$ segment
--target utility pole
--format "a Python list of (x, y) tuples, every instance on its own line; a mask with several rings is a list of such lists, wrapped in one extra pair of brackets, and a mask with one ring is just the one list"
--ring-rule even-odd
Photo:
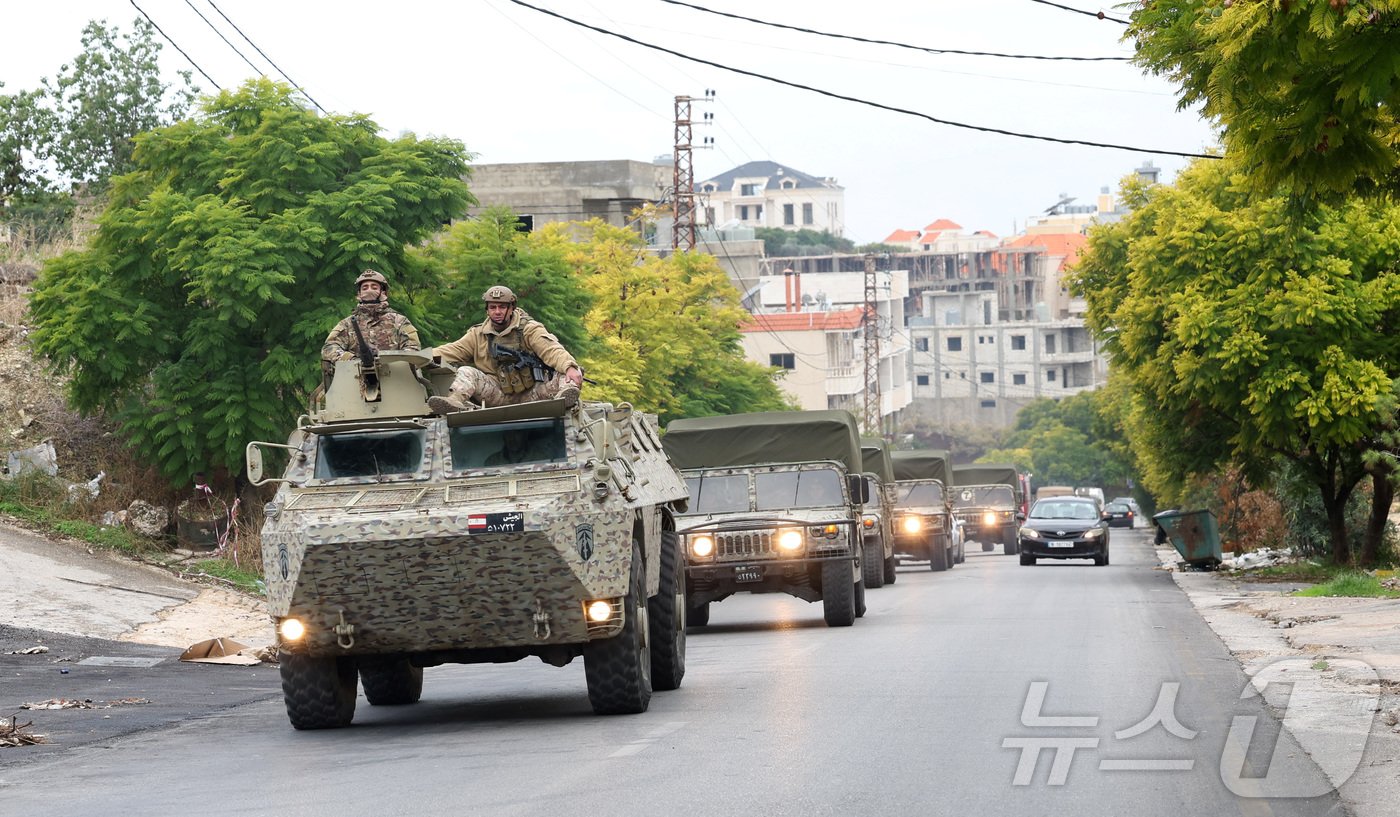
[(880, 321), (878, 311), (878, 292), (875, 254), (867, 253), (864, 257), (864, 314), (862, 319), (864, 334), (864, 431), (867, 436), (884, 438), (881, 419), (880, 356)]
[[(697, 242), (696, 217), (696, 202), (692, 156), (693, 142), (691, 107), (693, 102), (709, 102), (714, 98), (715, 90), (707, 89), (703, 98), (698, 99), (680, 94), (675, 97), (674, 145), (673, 164), (673, 224), (672, 247), (676, 252), (694, 250)], [(700, 148), (713, 146), (713, 139), (706, 136)], [(714, 114), (707, 112), (701, 124), (710, 124)]]

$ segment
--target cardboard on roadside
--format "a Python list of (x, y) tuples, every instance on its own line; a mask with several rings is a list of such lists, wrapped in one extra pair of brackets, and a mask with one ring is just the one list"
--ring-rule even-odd
[(223, 637), (204, 640), (189, 647), (180, 656), (179, 661), (248, 666), (262, 663), (257, 656), (242, 654), (247, 646), (230, 638)]

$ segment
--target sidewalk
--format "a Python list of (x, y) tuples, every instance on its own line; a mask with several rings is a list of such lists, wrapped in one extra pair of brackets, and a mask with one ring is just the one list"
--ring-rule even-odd
[[(1296, 597), (1288, 594), (1302, 585), (1249, 582), (1248, 578), (1177, 569), (1181, 557), (1174, 549), (1157, 547), (1158, 560), (1252, 679), (1270, 678), (1262, 691), (1265, 701), (1314, 760), (1326, 773), (1355, 817), (1391, 817), (1400, 802), (1400, 627), (1400, 599)], [(1366, 747), (1356, 768), (1349, 758), (1364, 739)]]

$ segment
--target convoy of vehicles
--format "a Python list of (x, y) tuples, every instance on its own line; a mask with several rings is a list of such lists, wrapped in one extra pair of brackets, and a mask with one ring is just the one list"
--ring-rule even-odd
[[(280, 483), (260, 533), (268, 604), (276, 629), (285, 704), (290, 722), (298, 730), (347, 726), (355, 713), (357, 679), (370, 705), (408, 705), (420, 700), (424, 668), (445, 663), (509, 662), (532, 656), (559, 667), (582, 656), (591, 706), (599, 715), (646, 711), (653, 691), (678, 688), (685, 671), (685, 573), (675, 525), (687, 502), (686, 486), (662, 449), (655, 418), (622, 405), (554, 400), (433, 416), (425, 400), (446, 393), (454, 371), (434, 362), (429, 351), (382, 351), (370, 361), (341, 361), (329, 388), (283, 444), (253, 442), (248, 447), (248, 473), (253, 484)], [(289, 461), (280, 477), (268, 477), (263, 455), (278, 453)]]
[(696, 625), (708, 624), (711, 604), (738, 592), (786, 593), (810, 602), (821, 601), (827, 626), (849, 626), (865, 612), (863, 507), (870, 499), (863, 473), (863, 458), (855, 418), (845, 410), (768, 412), (675, 420), (668, 425), (663, 440), (666, 451), (685, 477), (691, 499), (688, 511), (676, 520), (688, 561), (686, 593), (689, 620)]
[(896, 485), (895, 520), (895, 548), (901, 558), (928, 562), (932, 571), (944, 571), (963, 561), (962, 533), (956, 526), (947, 490), (950, 468), (947, 452), (940, 450), (893, 451), (891, 455)]
[(898, 560), (894, 547), (894, 524), (897, 489), (894, 483), (893, 466), (888, 447), (882, 439), (862, 438), (861, 445), (865, 480), (870, 498), (863, 511), (862, 520), (866, 551), (864, 565), (864, 575), (868, 588), (876, 588), (896, 582)]

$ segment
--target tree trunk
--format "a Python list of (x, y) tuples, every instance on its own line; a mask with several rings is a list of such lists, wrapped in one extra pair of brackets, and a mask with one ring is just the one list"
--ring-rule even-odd
[(1350, 565), (1351, 555), (1347, 536), (1345, 513), (1348, 499), (1360, 475), (1355, 479), (1349, 479), (1340, 466), (1338, 452), (1334, 450), (1328, 450), (1325, 456), (1310, 458), (1321, 494), (1322, 502), (1327, 518), (1332, 560), (1337, 565)]
[(1360, 561), (1364, 566), (1374, 566), (1378, 562), (1383, 541), (1390, 508), (1394, 498), (1395, 486), (1391, 483), (1388, 469), (1378, 469), (1372, 471), (1373, 494), (1370, 514), (1367, 524)]

